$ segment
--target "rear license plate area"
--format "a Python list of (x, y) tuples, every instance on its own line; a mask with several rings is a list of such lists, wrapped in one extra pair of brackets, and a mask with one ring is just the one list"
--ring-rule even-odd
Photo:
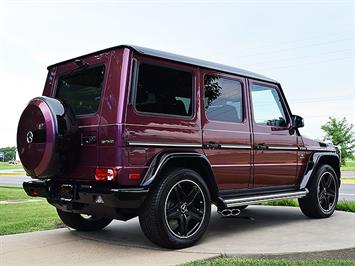
[(68, 184), (63, 184), (59, 186), (57, 191), (59, 199), (63, 201), (71, 202), (74, 198), (75, 200), (75, 190), (74, 185)]

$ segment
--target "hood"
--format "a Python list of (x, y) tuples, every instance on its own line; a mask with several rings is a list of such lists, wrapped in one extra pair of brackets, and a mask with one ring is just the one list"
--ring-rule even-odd
[(308, 138), (306, 137), (302, 137), (303, 142), (304, 146), (307, 150), (317, 150), (334, 151), (332, 152), (336, 151), (336, 147), (332, 144), (326, 143)]

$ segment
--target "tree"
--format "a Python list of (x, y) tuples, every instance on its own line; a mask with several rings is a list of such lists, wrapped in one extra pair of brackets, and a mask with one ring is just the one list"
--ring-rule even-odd
[(339, 120), (330, 116), (327, 123), (321, 126), (321, 128), (326, 134), (324, 138), (325, 141), (331, 141), (335, 146), (340, 146), (341, 152), (341, 164), (344, 165), (347, 158), (354, 158), (355, 146), (355, 140), (354, 133), (352, 130), (354, 125), (348, 123), (345, 117)]
[(16, 147), (14, 146), (12, 147), (10, 147), (0, 148), (0, 152), (1, 151), (5, 153), (5, 156), (4, 161), (8, 161), (15, 160), (16, 158)]

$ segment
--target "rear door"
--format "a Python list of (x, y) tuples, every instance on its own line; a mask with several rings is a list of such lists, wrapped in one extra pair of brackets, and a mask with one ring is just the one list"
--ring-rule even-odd
[(109, 64), (111, 56), (110, 52), (103, 53), (85, 57), (80, 61), (73, 60), (64, 63), (57, 66), (56, 77), (52, 94), (53, 97), (58, 98), (71, 107), (77, 119), (80, 132), (80, 136), (81, 146), (78, 161), (74, 169), (64, 177), (71, 179), (95, 179), (95, 170), (98, 164), (98, 149), (97, 149), (99, 134), (99, 127), (105, 87), (108, 78)]
[[(127, 150), (127, 156), (125, 156), (125, 169), (127, 173), (139, 173), (144, 174), (153, 159), (158, 154), (164, 152), (188, 152), (195, 151), (202, 154), (200, 119), (199, 104), (194, 99), (199, 99), (198, 95), (197, 80), (197, 68), (195, 67), (176, 62), (172, 62), (162, 59), (138, 55), (135, 55), (136, 65), (136, 73), (133, 77), (131, 96), (131, 100), (127, 107), (127, 112), (125, 130), (126, 141), (128, 145)], [(136, 185), (139, 180), (129, 180), (129, 185)]]
[(251, 169), (251, 139), (247, 108), (247, 100), (245, 88), (245, 78), (207, 71), (201, 71), (202, 97), (202, 115), (203, 143), (204, 151), (210, 161), (218, 186), (220, 190), (228, 190), (244, 188), (248, 188), (250, 179)]
[(250, 81), (249, 85), (250, 89), (253, 133), (253, 145), (254, 167), (253, 181), (254, 187), (291, 187), (295, 185), (295, 181), (297, 168), (297, 155), (298, 151), (297, 136), (294, 132), (290, 132), (291, 118), (287, 106), (280, 88), (276, 85), (257, 81)]

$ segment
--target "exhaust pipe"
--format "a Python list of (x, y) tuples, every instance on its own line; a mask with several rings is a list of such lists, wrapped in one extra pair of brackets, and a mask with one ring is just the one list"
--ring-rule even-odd
[(235, 208), (237, 209), (224, 209), (221, 211), (218, 210), (217, 212), (222, 216), (225, 217), (235, 217), (239, 215), (240, 215), (241, 211), (242, 210)]

